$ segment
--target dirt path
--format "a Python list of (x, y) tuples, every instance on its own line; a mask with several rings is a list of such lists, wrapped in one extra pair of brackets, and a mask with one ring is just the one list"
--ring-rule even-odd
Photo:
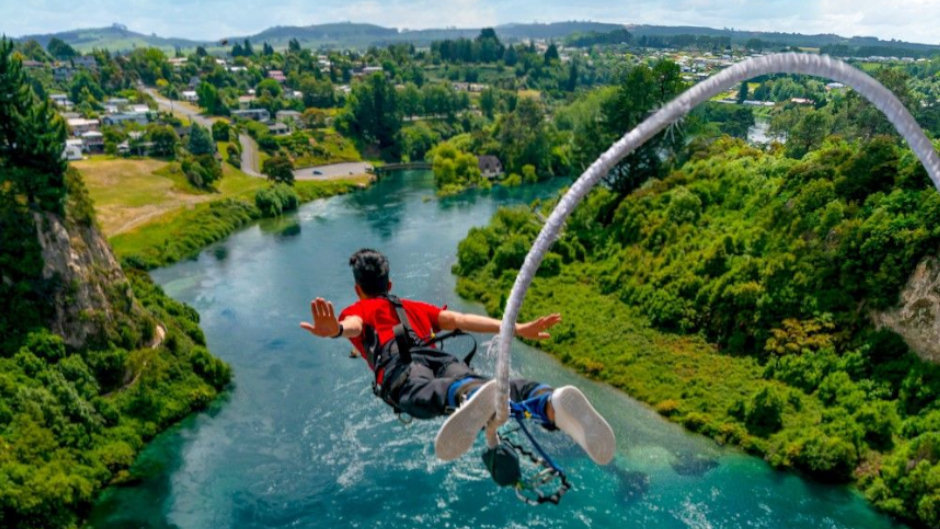
[[(107, 397), (124, 390), (136, 383), (149, 363), (145, 360), (142, 364), (140, 368), (132, 378), (126, 381), (119, 387), (103, 395), (103, 397)], [(155, 349), (161, 345), (162, 345), (166, 335), (166, 329), (162, 324), (158, 324), (155, 330), (155, 335), (148, 347), (151, 349)]]

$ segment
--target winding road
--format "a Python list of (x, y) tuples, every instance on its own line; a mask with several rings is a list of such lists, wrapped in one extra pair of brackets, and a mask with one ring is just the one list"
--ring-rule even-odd
[[(346, 162), (305, 168), (294, 170), (295, 180), (322, 180), (343, 178), (370, 173), (372, 165), (366, 162)], [(153, 88), (144, 86), (143, 90), (155, 100), (161, 110), (184, 116), (188, 119), (210, 129), (213, 123), (213, 119), (202, 115), (199, 110), (181, 102), (175, 102), (161, 95)], [(238, 137), (241, 148), (241, 171), (250, 176), (264, 178), (260, 171), (260, 160), (258, 146), (254, 139), (241, 132)]]
[[(142, 89), (155, 100), (161, 110), (184, 116), (188, 119), (210, 129), (214, 121), (202, 115), (200, 111), (182, 103), (173, 101), (161, 95), (153, 88), (147, 87)], [(241, 148), (241, 170), (248, 175), (256, 177), (264, 177), (260, 172), (258, 149), (257, 143), (247, 134), (239, 133), (239, 141)]]

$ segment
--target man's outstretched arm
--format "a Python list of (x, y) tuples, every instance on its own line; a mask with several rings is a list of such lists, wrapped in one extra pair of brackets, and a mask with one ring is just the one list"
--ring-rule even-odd
[[(452, 330), (457, 329), (470, 332), (499, 333), (501, 321), (490, 317), (447, 310), (442, 310), (439, 315), (439, 324), (442, 330)], [(555, 313), (524, 323), (516, 323), (515, 334), (523, 338), (532, 339), (547, 339), (551, 335), (546, 330), (555, 325), (561, 321), (561, 314)]]
[(360, 335), (363, 329), (363, 323), (361, 318), (357, 316), (348, 316), (340, 322), (336, 319), (334, 308), (332, 303), (322, 298), (316, 298), (311, 304), (313, 323), (305, 322), (299, 323), (302, 328), (319, 337), (330, 338), (337, 338), (341, 337), (352, 338)]

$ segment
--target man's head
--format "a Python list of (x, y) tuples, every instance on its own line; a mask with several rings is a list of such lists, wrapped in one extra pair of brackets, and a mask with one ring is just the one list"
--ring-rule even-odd
[(349, 262), (352, 269), (358, 291), (366, 297), (373, 297), (387, 293), (391, 287), (389, 280), (389, 266), (387, 258), (378, 251), (364, 248), (357, 251), (350, 257)]

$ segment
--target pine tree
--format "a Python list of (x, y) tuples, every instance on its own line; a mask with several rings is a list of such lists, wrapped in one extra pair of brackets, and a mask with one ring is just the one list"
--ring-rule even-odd
[(64, 122), (54, 110), (48, 100), (37, 102), (29, 86), (20, 61), (11, 57), (12, 43), (3, 38), (0, 42), (0, 162), (1, 186), (9, 181), (13, 192), (25, 196), (29, 204), (48, 211), (61, 212), (65, 195), (64, 174), (67, 165), (62, 155), (67, 134)]
[(216, 150), (210, 134), (205, 128), (194, 122), (192, 125), (187, 148), (193, 155), (197, 155), (213, 154)]
[(21, 61), (14, 59), (11, 55), (13, 48), (13, 43), (4, 39), (0, 41), (0, 160), (6, 160), (9, 156), (10, 150), (15, 146), (17, 131), (28, 112), (31, 102), (31, 96)]

